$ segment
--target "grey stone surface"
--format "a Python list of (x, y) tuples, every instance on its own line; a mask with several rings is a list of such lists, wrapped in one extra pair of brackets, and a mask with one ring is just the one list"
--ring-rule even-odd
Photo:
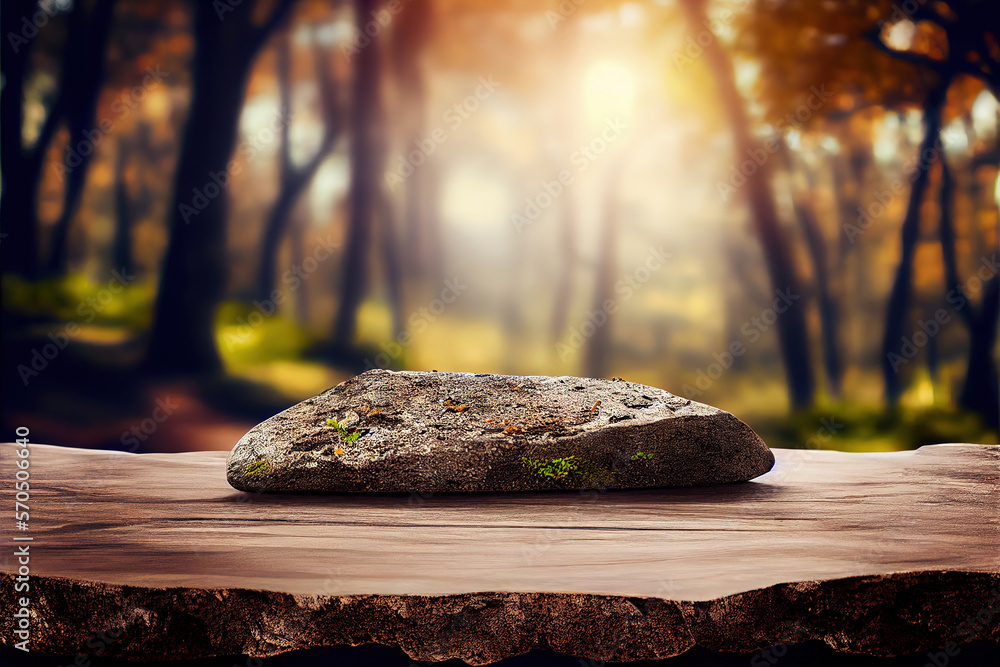
[(266, 492), (472, 492), (634, 488), (710, 485), (750, 480), (770, 470), (775, 460), (770, 450), (748, 426), (729, 413), (647, 386), (624, 381), (564, 377), (485, 375), (480, 374), (371, 370), (298, 404), (254, 427), (241, 439), (227, 459), (228, 482), (239, 490)]

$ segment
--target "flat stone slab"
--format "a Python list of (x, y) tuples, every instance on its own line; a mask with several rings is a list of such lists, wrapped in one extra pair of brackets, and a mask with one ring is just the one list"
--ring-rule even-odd
[[(697, 645), (719, 651), (750, 652), (782, 642), (818, 639), (844, 652), (889, 656), (941, 648), (949, 641), (1000, 640), (1000, 446), (940, 445), (886, 455), (776, 449), (774, 470), (745, 484), (650, 490), (510, 494), (276, 495), (237, 492), (225, 482), (226, 452), (140, 455), (31, 445), (30, 530), (3, 532), (8, 545), (0, 554), (0, 641), (14, 645), (17, 563), (13, 545), (30, 545), (30, 650), (68, 656), (97, 654), (146, 661), (242, 654), (264, 657), (302, 648), (374, 642), (401, 647), (416, 661), (460, 658), (477, 666), (542, 647), (592, 660), (631, 661), (670, 657)], [(15, 445), (0, 445), (0, 506), (14, 509)]]
[(765, 444), (748, 426), (729, 413), (647, 386), (624, 381), (566, 377), (486, 375), (481, 374), (370, 370), (290, 408), (252, 428), (230, 453), (227, 475), (231, 485), (239, 490), (269, 492), (439, 492), (528, 491), (578, 489), (617, 489), (712, 485), (746, 481), (769, 471), (775, 459)]

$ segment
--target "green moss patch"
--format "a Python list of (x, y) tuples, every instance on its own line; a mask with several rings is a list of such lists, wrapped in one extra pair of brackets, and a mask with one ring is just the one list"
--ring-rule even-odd
[(522, 463), (533, 470), (539, 476), (556, 481), (566, 486), (577, 488), (585, 488), (609, 484), (613, 476), (608, 469), (592, 461), (573, 455), (567, 457), (548, 459), (530, 459), (522, 456)]
[(265, 474), (269, 469), (269, 465), (266, 461), (258, 460), (245, 466), (243, 471), (245, 475), (258, 475)]

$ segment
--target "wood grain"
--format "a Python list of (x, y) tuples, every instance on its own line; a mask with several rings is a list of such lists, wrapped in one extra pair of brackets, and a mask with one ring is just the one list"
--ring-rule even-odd
[[(225, 452), (138, 455), (31, 445), (31, 572), (42, 616), (47, 608), (53, 628), (38, 640), (49, 650), (78, 651), (112, 600), (122, 627), (137, 623), (137, 605), (177, 611), (179, 593), (190, 597), (187, 615), (214, 605), (232, 635), (223, 642), (219, 628), (206, 629), (185, 648), (141, 635), (118, 646), (119, 655), (135, 658), (194, 657), (228, 651), (265, 655), (322, 643), (396, 642), (418, 659), (461, 657), (479, 664), (544, 645), (599, 659), (632, 660), (676, 654), (696, 643), (729, 651), (814, 635), (853, 650), (890, 655), (953, 639), (1000, 638), (996, 624), (969, 635), (957, 627), (966, 616), (989, 606), (1000, 578), (1000, 446), (938, 445), (910, 452), (867, 454), (775, 449), (775, 469), (751, 482), (715, 487), (594, 493), (279, 496), (238, 492), (226, 483)], [(819, 630), (848, 609), (815, 617), (808, 604), (835, 606), (838, 602), (872, 612), (902, 604), (895, 595), (937, 606), (883, 637), (863, 616)], [(634, 643), (652, 627), (610, 641), (609, 628), (557, 630), (551, 622), (586, 618), (602, 605), (620, 606), (632, 598), (668, 602), (661, 613), (641, 604), (597, 614), (613, 626), (635, 612), (657, 631), (629, 650), (607, 646)], [(241, 634), (235, 619), (276, 612), (293, 606), (305, 629), (289, 640), (257, 628)], [(13, 508), (14, 445), (0, 445), (1, 507)], [(15, 561), (5, 546), (0, 601), (12, 604)], [(533, 608), (543, 616), (529, 632), (510, 619)], [(374, 605), (365, 612), (382, 624), (368, 627), (347, 610), (355, 603)], [(441, 618), (453, 618), (459, 608), (468, 627), (457, 632)], [(175, 612), (172, 624), (161, 618), (160, 633), (183, 633)], [(0, 624), (3, 642), (12, 643), (13, 625), (6, 617)], [(321, 616), (334, 625), (325, 636), (314, 637)], [(713, 607), (725, 603), (729, 620), (713, 619)], [(497, 636), (496, 623), (521, 627)], [(854, 621), (869, 630), (845, 636)], [(397, 629), (402, 604), (410, 621)], [(55, 602), (58, 597), (81, 600), (79, 605)], [(494, 630), (475, 631), (490, 618)], [(494, 611), (468, 615), (477, 606)]]

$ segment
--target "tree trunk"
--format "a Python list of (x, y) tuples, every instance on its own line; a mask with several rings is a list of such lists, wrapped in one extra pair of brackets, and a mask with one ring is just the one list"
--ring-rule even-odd
[[(744, 186), (749, 205), (753, 227), (761, 245), (772, 289), (801, 296), (802, 292), (794, 266), (790, 245), (779, 223), (766, 163), (752, 176), (748, 178)], [(809, 338), (804, 309), (793, 305), (779, 315), (776, 323), (790, 401), (793, 408), (803, 408), (812, 404), (814, 399), (814, 383), (810, 354)], [(737, 164), (744, 161), (756, 146), (751, 133), (750, 122), (742, 99), (736, 87), (732, 64), (716, 38), (705, 47), (705, 55), (714, 74), (719, 95), (734, 135)], [(682, 0), (689, 24), (695, 30), (703, 30), (706, 20), (704, 0)]]
[(559, 205), (560, 225), (559, 229), (561, 254), (559, 271), (556, 278), (555, 293), (550, 329), (552, 338), (555, 342), (564, 334), (567, 326), (574, 285), (573, 277), (577, 259), (576, 244), (576, 210), (574, 201), (571, 193), (564, 193)]
[(405, 331), (403, 289), (403, 265), (396, 236), (396, 226), (393, 219), (393, 208), (384, 193), (380, 191), (377, 195), (378, 199), (380, 243), (382, 254), (382, 260), (385, 267), (386, 288), (391, 311), (393, 337), (397, 338)]
[(976, 326), (969, 329), (969, 351), (967, 373), (959, 399), (959, 404), (983, 416), (987, 425), (994, 429), (1000, 428), (1000, 378), (997, 371), (997, 361), (993, 355), (998, 329), (998, 316), (1000, 316), (1000, 276), (995, 275), (984, 284), (981, 308), (976, 321)]
[[(292, 213), (300, 195), (309, 185), (316, 172), (334, 145), (340, 130), (340, 115), (338, 111), (337, 90), (327, 60), (329, 54), (317, 45), (314, 49), (317, 77), (319, 81), (325, 126), (323, 136), (314, 154), (307, 163), (297, 168), (293, 164), (290, 156), (289, 123), (284, 123), (281, 128), (280, 171), (281, 184), (278, 198), (272, 208), (264, 225), (257, 285), (258, 299), (267, 300), (274, 286), (281, 243), (291, 222)], [(282, 109), (291, 109), (290, 36), (284, 35), (277, 48), (279, 96)]]
[(928, 160), (923, 156), (936, 155), (935, 159), (944, 159), (936, 151), (935, 146), (938, 140), (941, 124), (941, 115), (949, 83), (947, 79), (928, 93), (923, 106), (925, 133), (919, 148), (916, 178), (912, 185), (905, 216), (901, 229), (901, 256), (887, 304), (886, 321), (882, 346), (882, 367), (886, 398), (890, 406), (897, 405), (902, 394), (903, 385), (897, 371), (902, 342), (911, 300), (914, 253), (919, 235), (920, 209), (929, 180), (929, 175), (934, 159)]
[[(964, 302), (958, 312), (969, 333), (969, 346), (966, 376), (958, 401), (960, 405), (981, 415), (991, 428), (1000, 428), (1000, 379), (993, 353), (998, 327), (998, 316), (1000, 312), (1000, 276), (993, 275), (982, 285), (982, 299), (978, 308), (970, 301)], [(942, 178), (940, 196), (940, 220), (939, 231), (945, 275), (945, 293), (964, 294), (963, 283), (959, 275), (955, 247), (955, 234), (953, 220), (954, 180), (946, 159), (942, 154), (941, 159)]]
[(624, 165), (621, 159), (611, 168), (604, 200), (602, 215), (593, 300), (590, 313), (603, 313), (603, 317), (589, 318), (594, 327), (594, 332), (586, 341), (583, 368), (584, 377), (602, 378), (607, 375), (613, 340), (611, 314), (607, 313), (604, 306), (605, 302), (613, 298), (617, 260), (617, 250), (619, 203), (618, 198), (621, 182), (619, 176)]
[[(0, 172), (3, 180), (2, 193), (0, 197), (0, 219), (4, 236), (0, 245), (2, 256), (2, 270), (31, 279), (38, 274), (38, 237), (36, 203), (40, 175), (41, 157), (48, 145), (48, 137), (39, 136), (33, 149), (25, 150), (22, 143), (24, 108), (23, 92), (27, 64), (30, 52), (30, 44), (20, 43), (15, 46), (7, 43), (0, 62), (3, 84), (0, 94)], [(19, 26), (23, 17), (29, 17), (34, 13), (36, 3), (30, 0), (5, 0), (0, 6), (0, 24), (7, 26)]]
[[(810, 202), (796, 192), (792, 180), (795, 166), (787, 146), (783, 144), (781, 149), (785, 155), (795, 216), (802, 230), (815, 275), (818, 307), (822, 337), (823, 364), (829, 392), (833, 398), (839, 399), (842, 393), (842, 381), (843, 371), (841, 362), (837, 329), (838, 317), (838, 306), (831, 292), (828, 270), (828, 256), (826, 242), (817, 220)], [(815, 183), (807, 172), (806, 177), (809, 193), (813, 192)]]
[[(226, 167), (233, 156), (246, 80), (254, 54), (293, 3), (279, 3), (266, 24), (257, 28), (249, 22), (253, 7), (237, 7), (221, 21), (213, 3), (196, 3), (195, 27), (196, 51), (192, 74), (192, 102), (176, 169), (173, 206), (170, 221), (171, 236), (164, 263), (145, 366), (149, 372), (187, 374), (210, 373), (220, 369), (221, 363), (215, 344), (215, 310), (224, 288), (226, 257), (227, 186), (231, 177)], [(252, 159), (254, 152), (243, 152), (234, 158), (241, 161)], [(287, 124), (287, 114), (280, 121)]]
[[(96, 107), (104, 81), (105, 54), (114, 11), (114, 0), (99, 0), (84, 21), (82, 18), (69, 27), (69, 48), (64, 59), (61, 80), (62, 94), (69, 98), (64, 107), (68, 138), (62, 165), (64, 188), (62, 210), (53, 229), (49, 256), (46, 268), (49, 274), (64, 274), (68, 269), (68, 239), (71, 222), (78, 208), (86, 181), (87, 169), (101, 142), (106, 138), (97, 126)], [(95, 142), (88, 136), (87, 132), (99, 132), (100, 139)], [(70, 156), (76, 156), (78, 164), (70, 166)]]
[[(346, 349), (352, 345), (356, 327), (357, 312), (368, 288), (368, 262), (371, 243), (371, 229), (380, 183), (380, 173), (384, 160), (381, 114), (379, 42), (377, 38), (372, 38), (371, 42), (354, 55), (353, 105), (351, 117), (351, 142), (350, 149), (352, 173), (348, 197), (350, 208), (343, 260), (343, 275), (333, 339), (336, 346)], [(354, 0), (355, 25), (363, 32), (365, 24), (371, 20), (371, 13), (378, 5), (377, 0)]]
[[(426, 0), (416, 0), (401, 13), (393, 24), (391, 49), (392, 67), (399, 96), (396, 112), (401, 129), (403, 159), (417, 147), (417, 142), (426, 139), (428, 133), (426, 84), (421, 58), (430, 40), (433, 27), (433, 3)], [(440, 253), (440, 234), (435, 207), (437, 198), (434, 185), (436, 180), (434, 156), (429, 156), (405, 181), (405, 204), (402, 210), (402, 237), (408, 250), (405, 259), (407, 277), (425, 279), (436, 285), (441, 276)]]
[(133, 270), (130, 199), (125, 178), (125, 173), (127, 158), (126, 139), (118, 138), (115, 162), (115, 224), (112, 257), (113, 267), (125, 274), (131, 274)]
[[(307, 281), (302, 281), (294, 292), (294, 309), (296, 321), (304, 328), (308, 329), (310, 324), (309, 315), (309, 294), (307, 290)], [(301, 266), (305, 258), (304, 240), (306, 223), (300, 219), (291, 221), (291, 239), (292, 263)]]

